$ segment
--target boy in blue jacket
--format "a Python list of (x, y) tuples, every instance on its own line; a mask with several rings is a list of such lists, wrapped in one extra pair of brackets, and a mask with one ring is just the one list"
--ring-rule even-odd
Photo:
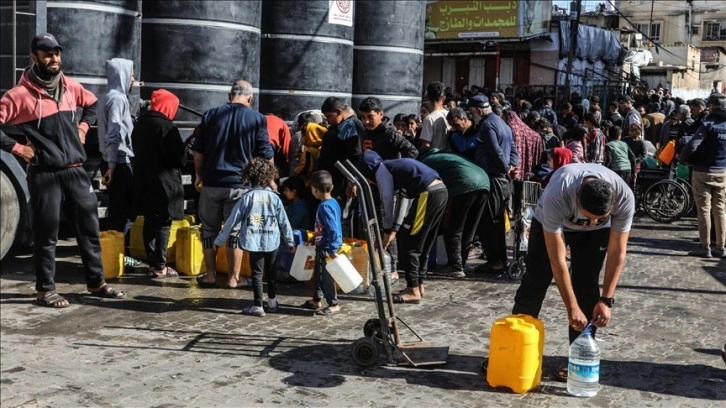
[[(321, 200), (317, 210), (314, 229), (314, 236), (316, 248), (316, 256), (314, 273), (315, 291), (312, 299), (302, 304), (303, 308), (315, 310), (315, 315), (331, 315), (340, 311), (341, 307), (338, 302), (335, 283), (332, 277), (325, 268), (326, 258), (335, 257), (342, 244), (342, 237), (341, 210), (339, 204), (332, 196), (333, 184), (331, 175), (328, 171), (320, 170), (312, 174), (310, 181), (312, 193), (315, 198)], [(323, 296), (329, 305), (322, 309), (322, 302)]]

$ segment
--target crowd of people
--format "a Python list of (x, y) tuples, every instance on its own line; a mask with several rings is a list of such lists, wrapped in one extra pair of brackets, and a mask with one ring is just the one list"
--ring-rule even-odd
[[(467, 260), (479, 254), (487, 261), (469, 273), (502, 273), (508, 266), (506, 227), (510, 211), (516, 211), (524, 180), (538, 180), (545, 189), (534, 213), (529, 243), (528, 268), (514, 300), (513, 312), (538, 316), (549, 284), (554, 279), (568, 311), (571, 341), (591, 320), (597, 328), (608, 325), (636, 206), (632, 188), (640, 168), (658, 166), (657, 152), (674, 140), (681, 161), (692, 166), (692, 182), (698, 217), (700, 247), (692, 255), (726, 257), (726, 96), (715, 92), (706, 99), (680, 100), (665, 89), (653, 89), (647, 100), (635, 101), (625, 94), (604, 110), (597, 95), (588, 97), (574, 92), (556, 113), (549, 98), (507, 100), (502, 93), (469, 88), (457, 99), (441, 81), (427, 84), (419, 114), (386, 112), (379, 98), (367, 96), (357, 107), (331, 95), (321, 105), (299, 114), (289, 127), (281, 118), (252, 110), (253, 86), (241, 78), (231, 85), (227, 102), (207, 110), (193, 134), (194, 186), (200, 194), (198, 207), (206, 273), (196, 278), (199, 287), (218, 287), (216, 264), (218, 248), (226, 246), (229, 287), (238, 288), (244, 251), (249, 254), (254, 300), (242, 313), (258, 317), (277, 310), (274, 262), (280, 250), (295, 251), (292, 229), (312, 229), (316, 246), (315, 291), (302, 306), (324, 316), (341, 312), (334, 283), (324, 264), (337, 255), (343, 236), (361, 237), (365, 221), (359, 219), (357, 190), (336, 170), (335, 162), (350, 160), (373, 186), (384, 246), (391, 256), (394, 276), (401, 270), (407, 287), (393, 296), (396, 303), (419, 304), (425, 297), (428, 276), (464, 277)], [(108, 60), (109, 91), (98, 103), (93, 95), (61, 72), (61, 45), (47, 32), (33, 38), (32, 66), (26, 69), (20, 83), (0, 100), (0, 123), (16, 124), (27, 136), (25, 144), (2, 135), (2, 148), (28, 161), (33, 224), (37, 301), (42, 306), (65, 307), (70, 303), (55, 291), (55, 255), (60, 209), (70, 209), (81, 251), (89, 292), (115, 300), (126, 295), (105, 283), (101, 266), (96, 200), (82, 165), (86, 159), (83, 143), (88, 128), (97, 120), (104, 178), (110, 194), (110, 227), (125, 232), (135, 214), (145, 216), (143, 238), (151, 277), (158, 279), (179, 276), (165, 259), (171, 222), (183, 216), (183, 193), (180, 170), (185, 164), (185, 150), (173, 121), (180, 100), (163, 88), (152, 93), (149, 110), (133, 122), (126, 96), (134, 80), (133, 62), (121, 59)], [(430, 268), (429, 257), (438, 235), (443, 235), (448, 265)], [(263, 299), (263, 280), (267, 278), (267, 300)], [(605, 264), (602, 291), (597, 282)], [(76, 108), (83, 108), (83, 114), (76, 119)], [(570, 247), (570, 266), (564, 255)]]

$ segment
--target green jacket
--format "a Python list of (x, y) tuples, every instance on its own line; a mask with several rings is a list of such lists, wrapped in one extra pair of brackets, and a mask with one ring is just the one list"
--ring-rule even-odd
[(460, 195), (479, 190), (490, 191), (490, 181), (486, 172), (474, 163), (456, 154), (438, 149), (432, 149), (423, 155), (422, 162), (433, 169), (438, 172), (446, 186), (450, 197)]

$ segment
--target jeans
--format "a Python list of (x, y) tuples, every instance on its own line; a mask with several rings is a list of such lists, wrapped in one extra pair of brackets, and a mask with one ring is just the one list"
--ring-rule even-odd
[(314, 272), (313, 278), (315, 286), (313, 299), (317, 302), (324, 298), (329, 306), (334, 306), (338, 304), (337, 293), (334, 279), (332, 277), (326, 268), (326, 264), (325, 253), (317, 248), (316, 253)]
[(154, 214), (144, 214), (143, 237), (144, 246), (149, 266), (158, 271), (164, 269), (167, 263), (168, 241), (169, 241), (172, 219), (167, 217), (163, 219)]
[(472, 242), (483, 212), (489, 192), (485, 190), (477, 190), (471, 192), (451, 197), (448, 198), (451, 203), (451, 216), (448, 224), (444, 232), (444, 241), (449, 265), (458, 271), (462, 271), (468, 256), (468, 247)]
[(722, 248), (726, 242), (726, 173), (708, 173), (697, 171), (692, 172), (692, 187), (697, 215), (700, 245), (705, 248), (710, 247), (711, 231), (711, 214), (713, 217), (716, 241), (715, 243), (718, 248)]
[(252, 283), (254, 294), (254, 306), (263, 307), (263, 278), (266, 274), (266, 278), (268, 293), (268, 298), (272, 299), (276, 297), (277, 286), (275, 268), (275, 261), (278, 250), (268, 252), (249, 252), (249, 259), (252, 275)]
[(406, 276), (407, 288), (417, 288), (424, 280), (430, 251), (436, 240), (439, 225), (443, 216), (448, 198), (448, 191), (442, 183), (434, 186), (429, 190), (423, 192), (413, 201), (408, 214), (407, 214), (397, 235), (400, 256), (399, 263)]
[[(603, 228), (590, 231), (564, 232), (565, 243), (570, 246), (571, 260), (570, 275), (572, 287), (579, 306), (586, 317), (591, 320), (593, 310), (600, 298), (599, 277), (605, 258), (611, 228)], [(551, 266), (544, 239), (544, 233), (542, 224), (533, 218), (530, 233), (528, 251), (526, 260), (527, 270), (516, 293), (512, 314), (526, 314), (537, 318), (547, 291), (553, 279)], [(580, 333), (568, 326), (570, 343), (574, 341)], [(593, 335), (597, 329), (593, 326)]]
[(36, 277), (36, 290), (45, 292), (57, 290), (55, 282), (56, 250), (60, 220), (61, 208), (67, 210), (67, 217), (72, 223), (75, 229), (77, 243), (80, 250), (86, 284), (91, 288), (98, 288), (105, 282), (101, 258), (97, 205), (97, 198), (92, 191), (88, 175), (82, 166), (50, 171), (43, 171), (30, 166), (27, 177), (32, 212), (33, 260)]

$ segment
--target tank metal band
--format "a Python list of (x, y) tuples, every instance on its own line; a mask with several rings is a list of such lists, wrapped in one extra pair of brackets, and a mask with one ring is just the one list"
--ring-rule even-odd
[(47, 8), (81, 9), (96, 11), (132, 16), (135, 17), (141, 17), (141, 13), (139, 11), (127, 9), (122, 7), (108, 5), (70, 2), (47, 2)]
[[(231, 90), (232, 84), (226, 85), (215, 85), (196, 83), (187, 83), (147, 82), (145, 81), (143, 86), (146, 88), (165, 88), (172, 89), (191, 90), (208, 91), (223, 92), (227, 93)], [(259, 93), (259, 88), (252, 87), (253, 93)]]
[(352, 46), (354, 45), (354, 41), (338, 38), (329, 37), (321, 36), (303, 35), (281, 34), (263, 34), (262, 38), (273, 39), (279, 39), (299, 41), (308, 41), (324, 43), (335, 43)]
[(260, 34), (261, 30), (257, 27), (248, 25), (225, 22), (213, 21), (206, 21), (189, 19), (167, 18), (142, 18), (142, 24), (158, 24), (163, 25), (165, 24), (172, 25), (195, 26), (217, 28), (223, 28), (250, 32)]
[(271, 95), (294, 96), (301, 96), (322, 97), (326, 97), (333, 96), (341, 98), (349, 98), (353, 95), (351, 93), (339, 92), (335, 92), (322, 90), (318, 91), (304, 90), (296, 90), (292, 89), (288, 90), (280, 90), (262, 89), (258, 92), (263, 95)]
[(400, 101), (419, 101), (421, 100), (420, 96), (414, 95), (383, 95), (361, 94), (353, 94), (353, 97), (357, 99), (357, 98), (364, 99), (368, 97), (375, 97), (381, 100)]
[(410, 54), (423, 55), (424, 51), (420, 49), (409, 48), (405, 47), (382, 46), (374, 45), (355, 45), (353, 50), (359, 51), (357, 50), (364, 51), (387, 52), (406, 53)]

